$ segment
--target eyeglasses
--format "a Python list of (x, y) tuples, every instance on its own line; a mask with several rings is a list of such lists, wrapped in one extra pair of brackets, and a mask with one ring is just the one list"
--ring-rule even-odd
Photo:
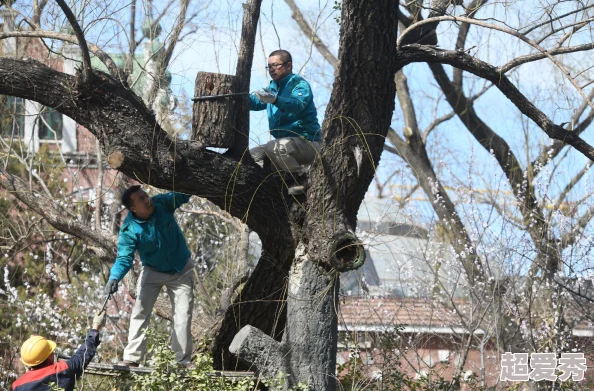
[(276, 64), (270, 64), (264, 68), (268, 70), (272, 69), (276, 70), (281, 68), (284, 65), (288, 63), (286, 62), (282, 62), (284, 63)]

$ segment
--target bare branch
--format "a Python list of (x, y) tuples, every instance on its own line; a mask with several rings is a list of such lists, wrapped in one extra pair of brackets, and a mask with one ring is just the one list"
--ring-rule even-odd
[(541, 52), (522, 56), (515, 58), (507, 63), (499, 67), (498, 69), (500, 73), (507, 73), (512, 69), (523, 64), (540, 60), (549, 56), (571, 53), (590, 50), (594, 49), (594, 43), (589, 43), (570, 47), (556, 48), (549, 50), (546, 54)]
[(409, 143), (412, 142), (422, 142), (422, 138), (419, 129), (413, 104), (408, 87), (408, 83), (402, 69), (396, 73), (395, 78), (397, 96), (404, 116), (405, 126), (404, 135)]
[(487, 23), (473, 19), (464, 17), (446, 16), (438, 16), (415, 23), (404, 31), (402, 33), (397, 42), (397, 50), (399, 50), (403, 39), (409, 32), (423, 25), (435, 23), (442, 21), (451, 21), (464, 22), (503, 32), (516, 37), (526, 43), (533, 47), (542, 53), (562, 71), (570, 82), (575, 87), (577, 91), (588, 103), (594, 110), (594, 104), (585, 94), (582, 88), (577, 83), (568, 70), (547, 51), (536, 42), (528, 38), (524, 35), (514, 30), (496, 25)]
[(58, 230), (84, 240), (88, 240), (92, 242), (104, 251), (103, 257), (111, 257), (115, 256), (116, 252), (115, 238), (109, 237), (101, 232), (91, 230), (89, 226), (69, 217), (70, 214), (57, 202), (32, 191), (26, 185), (22, 183), (21, 179), (1, 169), (0, 170), (0, 186), (15, 197), (48, 221), (48, 223)]
[(87, 83), (91, 81), (93, 76), (89, 51), (84, 34), (75, 16), (64, 0), (56, 0), (56, 1), (64, 13), (69, 22), (73, 29), (82, 53), (83, 63), (82, 75), (82, 79), (83, 83)]
[(175, 47), (178, 42), (181, 32), (185, 25), (188, 3), (189, 5), (189, 0), (182, 0), (180, 11), (174, 26), (171, 36), (169, 40), (169, 44), (160, 58), (157, 68), (156, 75), (152, 76), (156, 79), (152, 84), (151, 89), (148, 94), (148, 98), (149, 106), (152, 106), (154, 99), (156, 99), (159, 89), (163, 87), (161, 84), (161, 77), (167, 68), (171, 59)]
[(550, 19), (545, 22), (540, 23), (522, 32), (523, 35), (527, 35), (531, 32), (537, 29), (554, 21), (559, 20), (567, 16), (569, 16), (586, 10), (590, 8), (594, 7), (594, 5), (590, 5), (580, 9), (574, 10)]
[(43, 10), (47, 4), (48, 0), (34, 0), (33, 5), (33, 12), (32, 23), (37, 27), (35, 28), (40, 28), (41, 24), (40, 22), (41, 20), (41, 15), (43, 11)]
[(130, 75), (132, 74), (134, 58), (135, 53), (136, 49), (135, 30), (136, 4), (136, 0), (131, 0), (130, 9), (130, 14), (129, 37), (128, 36), (129, 44), (129, 50), (127, 56), (126, 62), (124, 68), (126, 73)]
[(548, 38), (558, 32), (566, 29), (567, 28), (572, 27), (571, 31), (565, 34), (558, 42), (554, 47), (559, 47), (566, 40), (576, 32), (580, 30), (580, 29), (588, 24), (588, 23), (593, 21), (594, 19), (589, 19), (577, 22), (567, 25), (562, 26), (556, 29), (551, 30), (551, 31), (539, 39), (534, 42), (540, 44)]
[[(174, 0), (170, 0), (165, 6), (162, 11), (157, 18), (153, 21), (149, 27), (149, 31), (154, 31), (155, 27), (159, 24), (161, 19), (167, 14), (168, 14), (169, 8), (174, 4)], [(143, 34), (143, 35), (139, 40), (135, 42), (135, 46), (137, 47), (141, 45), (142, 41), (146, 38), (146, 35)], [(134, 37), (134, 35), (131, 36)]]
[[(463, 50), (465, 46), (466, 41), (470, 28), (471, 24), (467, 23), (462, 23), (459, 29), (458, 35), (455, 48), (458, 50)], [(487, 0), (474, 0), (467, 8), (468, 12), (466, 14), (467, 17), (472, 18), (477, 11), (484, 5), (489, 1)], [(457, 88), (461, 88), (463, 80), (462, 75), (462, 70), (454, 67), (453, 79), (453, 83)]]
[[(0, 40), (12, 37), (44, 38), (55, 39), (75, 44), (79, 43), (76, 36), (68, 34), (42, 30), (36, 30), (34, 31), (17, 31), (2, 33), (0, 33)], [(93, 44), (88, 45), (95, 56), (96, 55), (106, 66), (112, 75), (117, 78), (119, 75), (119, 70), (117, 66), (110, 56), (97, 46)]]
[(564, 142), (571, 145), (585, 156), (594, 161), (594, 148), (573, 132), (569, 131), (554, 123), (516, 88), (506, 76), (499, 73), (496, 68), (487, 63), (459, 51), (453, 51), (443, 50), (428, 46), (412, 44), (403, 48), (397, 53), (402, 66), (412, 62), (423, 62), (447, 64), (456, 67), (460, 67), (466, 71), (490, 81), (525, 115), (531, 119), (550, 137)]
[(285, 2), (290, 8), (292, 12), (292, 17), (297, 23), (306, 37), (308, 37), (312, 42), (325, 59), (335, 68), (338, 64), (338, 60), (334, 55), (322, 41), (318, 36), (316, 32), (312, 30), (308, 23), (305, 21), (304, 17), (299, 8), (293, 0), (285, 0)]
[(423, 142), (426, 143), (429, 135), (435, 128), (445, 122), (446, 122), (452, 118), (456, 115), (455, 111), (451, 111), (450, 113), (441, 117), (434, 119), (431, 124), (428, 125), (423, 134)]
[[(545, 166), (546, 162), (556, 157), (561, 151), (566, 144), (562, 141), (555, 140), (551, 146), (545, 147), (542, 150), (540, 156), (531, 163), (531, 168), (535, 176), (539, 173), (541, 169)], [(587, 117), (572, 130), (575, 134), (580, 135), (591, 124), (594, 119), (594, 111), (591, 111)], [(583, 102), (572, 118), (571, 123), (576, 123), (588, 106), (586, 102)], [(594, 89), (590, 94), (590, 99), (594, 99)]]
[(590, 222), (594, 217), (594, 207), (591, 207), (579, 218), (575, 226), (568, 232), (561, 236), (560, 242), (560, 246), (564, 249), (572, 245), (577, 242), (580, 237), (579, 232), (583, 230)]
[(591, 166), (590, 164), (586, 164), (584, 168), (577, 174), (573, 177), (571, 181), (567, 184), (563, 191), (561, 192), (556, 201), (556, 204), (559, 205), (563, 202), (568, 194), (583, 177), (588, 171), (589, 170)]

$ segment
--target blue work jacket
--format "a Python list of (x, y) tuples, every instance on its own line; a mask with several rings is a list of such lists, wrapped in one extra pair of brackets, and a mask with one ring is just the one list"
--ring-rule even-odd
[(174, 216), (175, 210), (190, 200), (190, 195), (172, 192), (151, 197), (155, 209), (148, 220), (138, 220), (130, 210), (121, 227), (118, 240), (118, 255), (110, 273), (109, 279), (121, 280), (131, 268), (134, 258), (134, 252), (138, 251), (142, 264), (160, 272), (172, 274), (182, 272), (191, 254), (183, 234)]
[(77, 378), (81, 376), (85, 369), (96, 353), (96, 349), (100, 342), (99, 337), (99, 332), (96, 330), (90, 330), (84, 342), (72, 357), (65, 361), (61, 361), (47, 365), (43, 367), (32, 370), (23, 375), (12, 384), (12, 391), (50, 391), (51, 387), (50, 383), (54, 383), (66, 391), (73, 391), (75, 387), (75, 382)]
[(254, 111), (258, 111), (266, 109), (269, 123), (269, 128), (272, 136), (276, 138), (291, 137), (297, 137), (301, 136), (310, 141), (320, 141), (322, 137), (317, 116), (317, 110), (314, 104), (312, 91), (308, 82), (300, 76), (292, 73), (291, 73), (278, 82), (271, 80), (268, 90), (276, 94), (278, 98), (274, 104), (267, 104), (260, 102), (254, 94), (250, 94), (250, 110)]

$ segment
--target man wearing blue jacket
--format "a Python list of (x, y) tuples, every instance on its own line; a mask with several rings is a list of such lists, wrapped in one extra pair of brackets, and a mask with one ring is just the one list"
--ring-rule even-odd
[[(317, 116), (317, 110), (313, 101), (313, 94), (309, 83), (300, 76), (292, 73), (292, 56), (287, 50), (276, 50), (269, 55), (267, 68), (272, 79), (269, 86), (250, 95), (250, 111), (267, 110), (270, 132), (275, 139), (261, 146), (256, 147), (250, 150), (250, 154), (258, 164), (262, 165), (265, 155), (269, 158), (273, 165), (273, 169), (291, 173), (298, 176), (303, 174), (303, 166), (311, 164), (319, 151), (322, 137)], [(304, 187), (300, 185), (289, 188), (289, 194), (296, 195), (303, 194)]]
[(99, 312), (93, 319), (92, 327), (83, 343), (72, 357), (65, 361), (55, 362), (54, 353), (56, 343), (41, 336), (33, 336), (26, 340), (21, 347), (21, 361), (29, 370), (12, 384), (12, 391), (50, 391), (53, 384), (66, 391), (74, 391), (76, 379), (80, 377), (95, 355), (97, 346), (100, 344), (99, 331), (105, 321), (105, 312)]
[(118, 283), (130, 269), (134, 260), (134, 254), (137, 250), (143, 266), (138, 280), (137, 295), (130, 319), (130, 327), (127, 346), (124, 351), (123, 358), (119, 365), (137, 367), (144, 358), (146, 351), (146, 332), (154, 305), (163, 286), (166, 287), (171, 303), (173, 318), (171, 347), (175, 354), (175, 360), (182, 366), (190, 368), (192, 348), (191, 324), (193, 305), (193, 264), (185, 238), (174, 216), (175, 210), (190, 200), (190, 195), (172, 192), (151, 197), (137, 185), (126, 190), (122, 197), (122, 203), (129, 211), (121, 227), (118, 240), (118, 254), (110, 273), (109, 280), (105, 288), (107, 295), (117, 292)]

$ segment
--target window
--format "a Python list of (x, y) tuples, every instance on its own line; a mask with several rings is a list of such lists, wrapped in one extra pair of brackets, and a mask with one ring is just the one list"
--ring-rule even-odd
[(62, 129), (63, 125), (62, 120), (62, 114), (55, 110), (51, 108), (47, 107), (43, 107), (41, 111), (38, 119), (39, 123), (39, 140), (62, 140)]
[(0, 96), (0, 127), (1, 137), (6, 138), (14, 137), (16, 138), (20, 138), (24, 136), (24, 99), (10, 96)]

